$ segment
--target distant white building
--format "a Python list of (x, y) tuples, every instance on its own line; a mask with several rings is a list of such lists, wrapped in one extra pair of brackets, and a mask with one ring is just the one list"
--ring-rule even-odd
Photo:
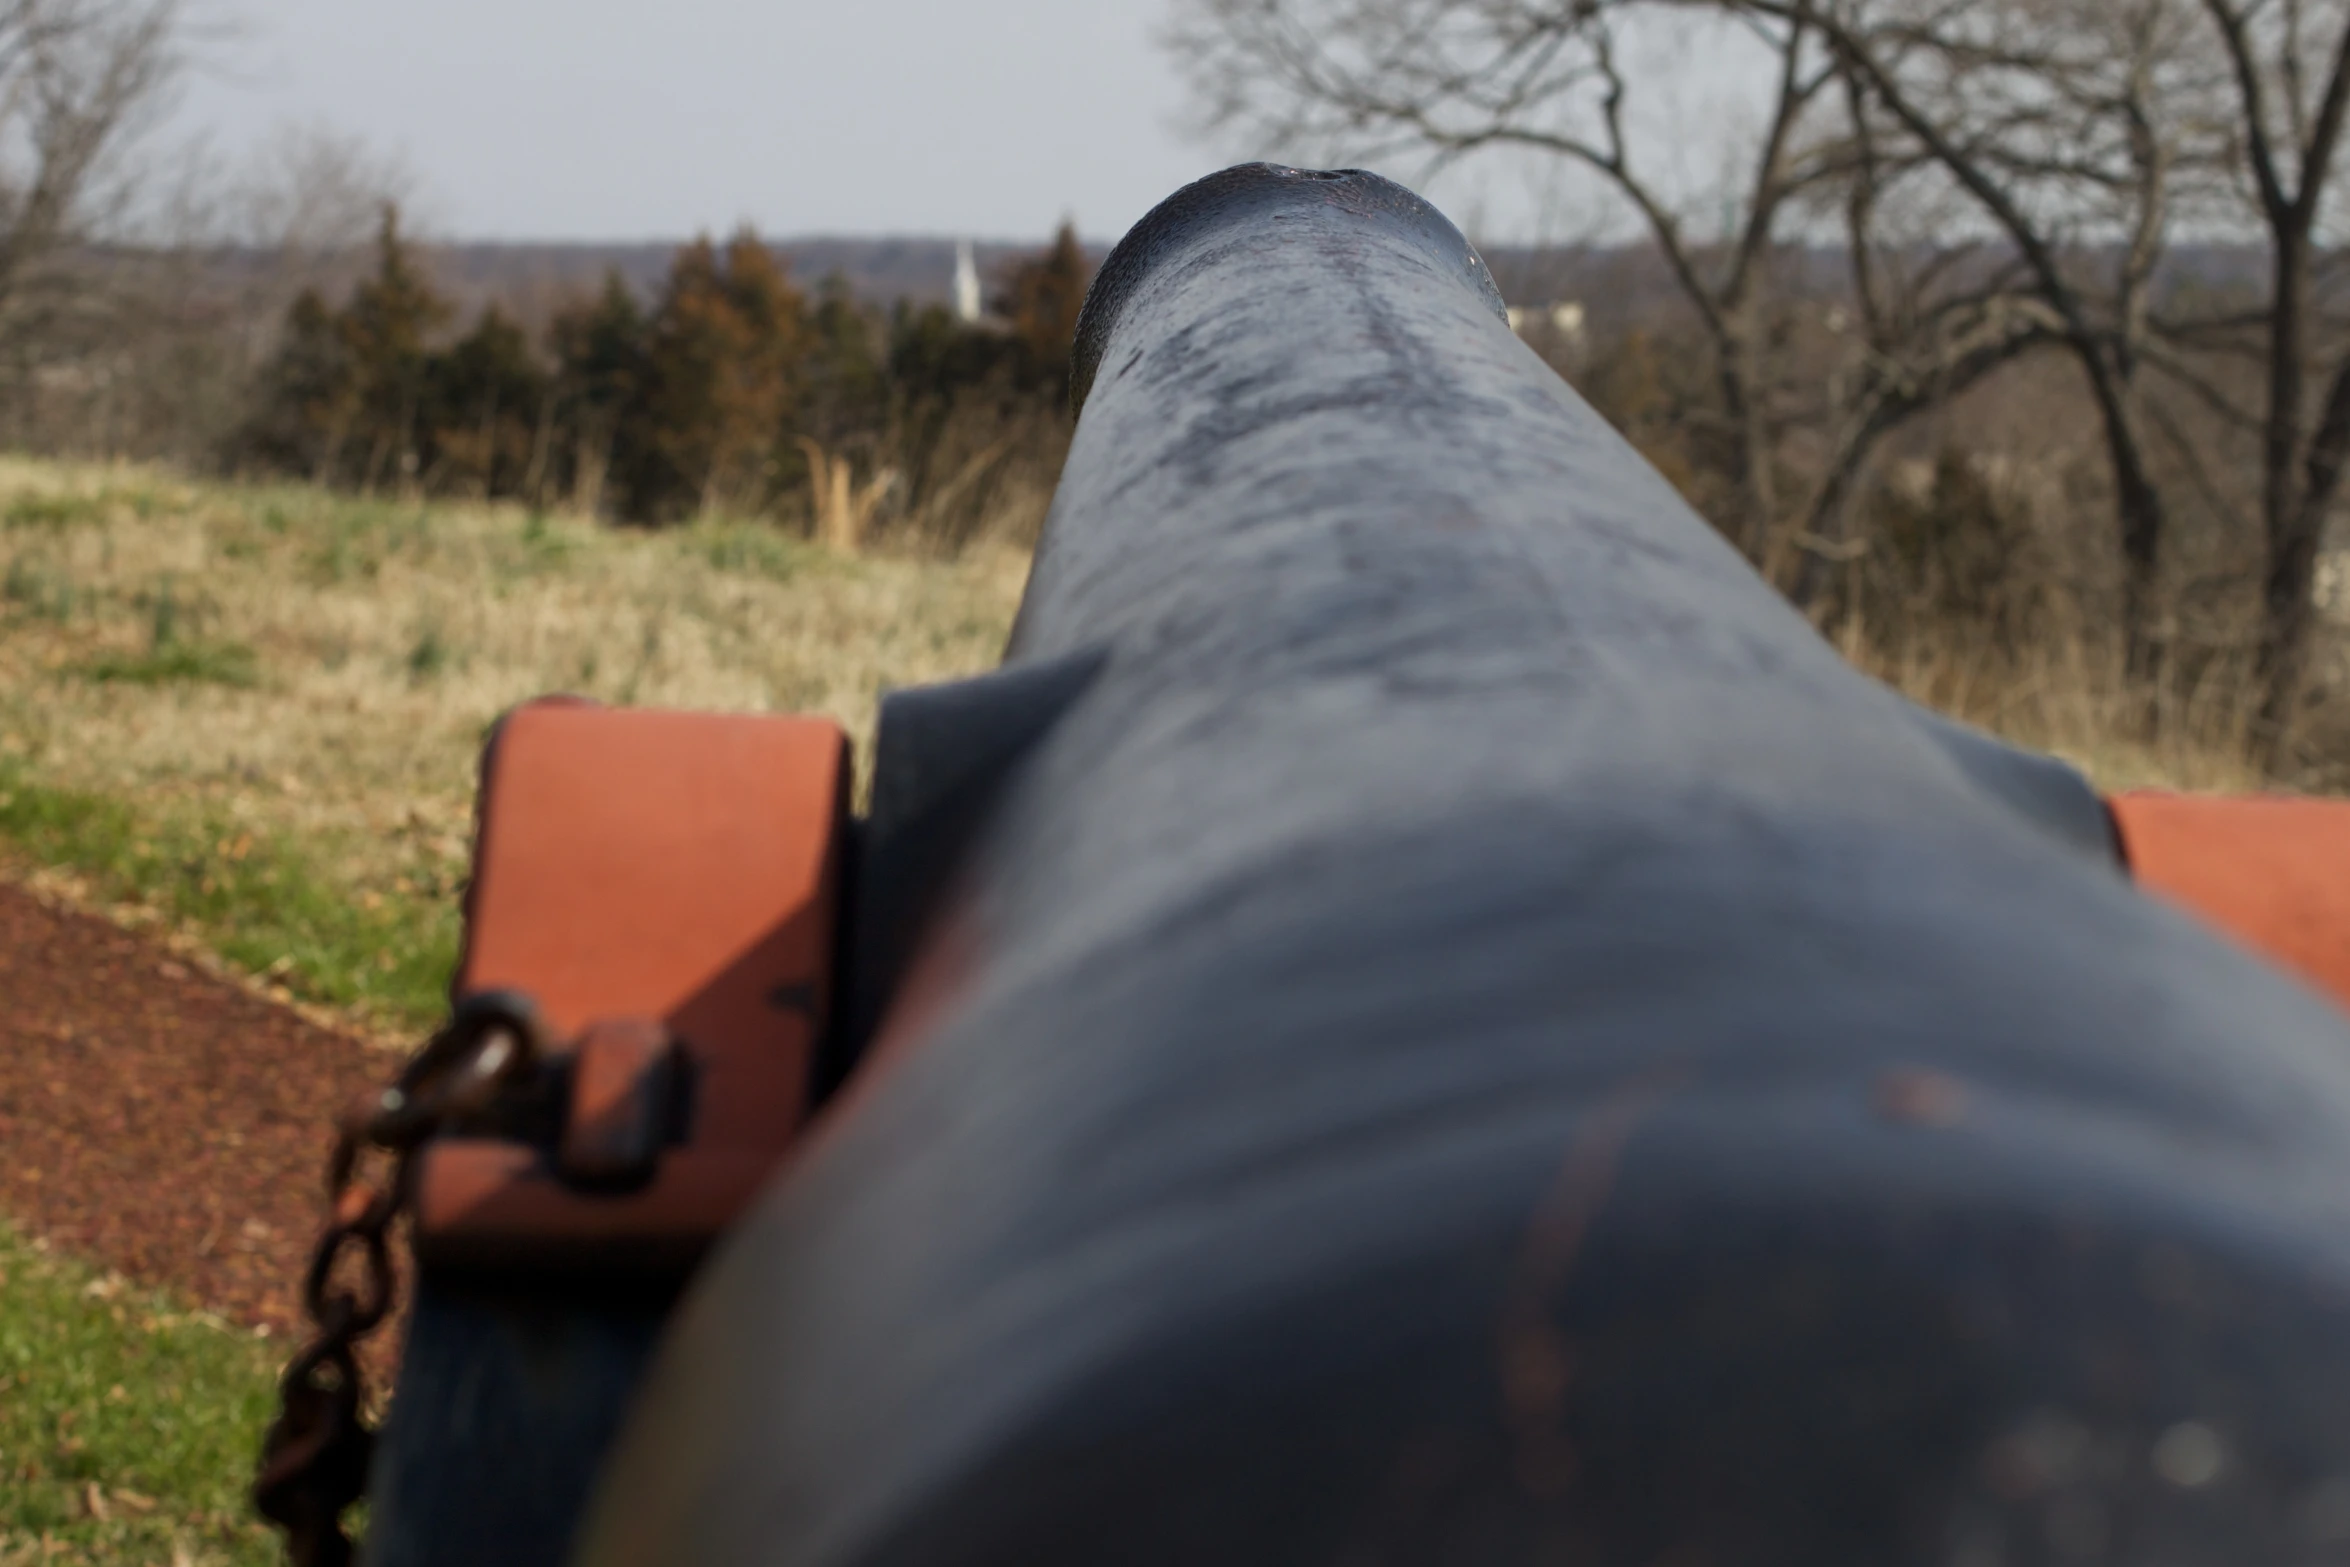
[(1555, 366), (1580, 366), (1585, 354), (1587, 318), (1584, 304), (1574, 301), (1559, 301), (1544, 305), (1507, 307), (1508, 322), (1512, 331)]
[(2339, 620), (2350, 621), (2350, 550), (2336, 550), (2321, 557), (2316, 568), (2313, 597), (2321, 611)]
[(958, 240), (954, 292), (955, 308), (958, 319), (967, 324), (975, 324), (980, 320), (982, 312), (982, 293), (971, 240)]
[(1510, 306), (1507, 310), (1509, 324), (1514, 332), (1524, 335), (1531, 330), (1544, 330), (1569, 345), (1579, 345), (1586, 329), (1586, 311), (1582, 303), (1569, 301), (1538, 307)]

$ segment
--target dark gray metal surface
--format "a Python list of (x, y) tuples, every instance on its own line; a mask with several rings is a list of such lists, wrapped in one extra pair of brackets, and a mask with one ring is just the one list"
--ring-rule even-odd
[(638, 1564), (1469, 1563), (1843, 1567), (2096, 1561), (2207, 1567), (2350, 1562), (2350, 1026), (2301, 988), (2133, 892), (2113, 863), (2102, 811), (2076, 777), (1929, 718), (1852, 672), (1502, 323), (1481, 264), (1435, 212), (1375, 177), (1250, 167), (1185, 190), (1128, 237), (1089, 302), (1077, 379), (1084, 412), (1011, 652), (1014, 665), (1099, 654), (1103, 668), (1007, 784), (965, 871), (975, 971), (926, 1038), (864, 1080), (685, 1301), (597, 1496), (582, 1562)]
[(361, 1554), (366, 1567), (543, 1567), (566, 1559), (597, 1464), (620, 1421), (671, 1303), (666, 1293), (617, 1290), (580, 1279), (536, 1289), (427, 1276), (420, 1281), (409, 1320), (392, 1416), (376, 1450), (369, 1482), (369, 1523)]

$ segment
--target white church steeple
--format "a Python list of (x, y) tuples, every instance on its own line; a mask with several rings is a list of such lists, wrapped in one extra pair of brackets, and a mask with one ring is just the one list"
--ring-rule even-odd
[(970, 239), (958, 240), (954, 292), (955, 307), (958, 318), (966, 324), (975, 323), (980, 319), (982, 307), (981, 288)]

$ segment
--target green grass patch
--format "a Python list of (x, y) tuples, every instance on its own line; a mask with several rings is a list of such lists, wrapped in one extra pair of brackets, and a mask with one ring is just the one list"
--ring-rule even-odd
[(97, 494), (77, 493), (21, 494), (10, 499), (0, 513), (0, 530), (32, 529), (62, 532), (78, 526), (103, 522), (110, 513), (117, 499), (112, 493), (102, 492)]
[(74, 581), (60, 569), (27, 556), (18, 556), (10, 561), (7, 572), (0, 579), (0, 602), (37, 619), (63, 625), (73, 618), (79, 599)]
[(277, 980), (305, 1000), (360, 1009), (402, 1028), (421, 1029), (440, 1017), (458, 946), (458, 901), (437, 884), (386, 893), (358, 889), (332, 877), (333, 845), (302, 842), (287, 834), (255, 832), (197, 811), (147, 814), (111, 797), (38, 783), (19, 765), (0, 760), (0, 835), (37, 863), (67, 869), (89, 879), (105, 898), (153, 907), (192, 931), (227, 961)]
[(572, 565), (584, 548), (580, 540), (561, 528), (542, 511), (533, 511), (527, 517), (516, 541), (515, 557), (509, 568), (529, 572), (557, 573)]
[(429, 618), (420, 625), (403, 661), (411, 685), (421, 684), (437, 679), (448, 672), (455, 658), (455, 653), (437, 618)]
[(787, 582), (810, 566), (824, 563), (823, 552), (807, 542), (786, 536), (771, 526), (737, 522), (706, 522), (692, 526), (690, 540), (712, 569), (779, 582)]
[(260, 684), (259, 660), (254, 650), (242, 643), (210, 640), (184, 641), (175, 639), (141, 653), (114, 655), (95, 659), (79, 667), (81, 675), (95, 682), (153, 686), (180, 684), (208, 684), (251, 690)]
[(0, 1222), (0, 1562), (94, 1563), (141, 1567), (178, 1561), (260, 1567), (280, 1560), (274, 1538), (252, 1515), (245, 1494), (270, 1412), (280, 1348), (37, 1249)]
[(184, 602), (173, 580), (167, 576), (157, 589), (141, 598), (149, 617), (148, 646), (144, 652), (106, 655), (81, 665), (78, 672), (94, 682), (154, 687), (183, 684), (210, 684), (240, 689), (254, 689), (261, 683), (257, 653), (245, 643), (191, 634), (190, 622), (211, 615), (208, 605)]
[(314, 583), (326, 585), (376, 581), (387, 563), (400, 556), (418, 560), (431, 554), (435, 530), (433, 513), (424, 507), (374, 499), (312, 496), (291, 525), (310, 541), (304, 557), (307, 574)]

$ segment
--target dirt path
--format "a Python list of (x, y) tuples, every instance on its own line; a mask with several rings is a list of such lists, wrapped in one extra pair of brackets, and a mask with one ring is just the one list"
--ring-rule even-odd
[(297, 1284), (317, 1223), (334, 1111), (390, 1074), (390, 1058), (183, 964), (162, 948), (96, 918), (49, 907), (19, 888), (0, 881), (0, 1215), (79, 1258), (146, 1284), (166, 1286), (230, 1319), (287, 1333), (298, 1326)]

